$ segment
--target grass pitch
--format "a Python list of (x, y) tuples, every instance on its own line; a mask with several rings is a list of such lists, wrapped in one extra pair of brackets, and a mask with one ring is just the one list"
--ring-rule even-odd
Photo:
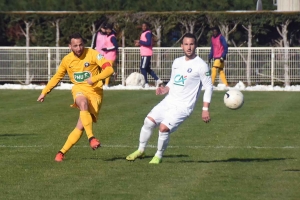
[(70, 91), (52, 91), (44, 103), (35, 102), (41, 91), (24, 91), (0, 90), (0, 185), (0, 199), (118, 199), (133, 200), (200, 199), (229, 200), (276, 199), (281, 200), (300, 199), (300, 144), (299, 124), (300, 118), (299, 92), (243, 92), (246, 104), (239, 110), (234, 111), (226, 108), (223, 103), (224, 92), (214, 92), (210, 111), (212, 120), (208, 125), (201, 121), (201, 98), (193, 113), (172, 136), (162, 164), (154, 165), (147, 164), (156, 152), (157, 130), (153, 134), (146, 153), (146, 158), (132, 162), (125, 161), (125, 157), (137, 148), (140, 128), (146, 115), (163, 97), (154, 95), (154, 91), (106, 91), (99, 121), (94, 127), (95, 134), (101, 141), (104, 146), (95, 151), (90, 150), (85, 134), (81, 139), (66, 155), (65, 161), (61, 163), (54, 162), (55, 155), (64, 143), (70, 131), (72, 131), (78, 119), (78, 110), (68, 107), (72, 102)]

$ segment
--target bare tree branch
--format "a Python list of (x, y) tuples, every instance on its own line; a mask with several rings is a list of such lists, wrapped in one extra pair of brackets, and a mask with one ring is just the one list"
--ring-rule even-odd
[(234, 26), (228, 33), (228, 35), (229, 35), (237, 29), (237, 24), (238, 26), (239, 22), (236, 22)]
[(245, 30), (249, 32), (249, 29), (243, 25), (242, 26)]
[(283, 37), (282, 31), (280, 30), (278, 26), (276, 26), (276, 28), (280, 36)]

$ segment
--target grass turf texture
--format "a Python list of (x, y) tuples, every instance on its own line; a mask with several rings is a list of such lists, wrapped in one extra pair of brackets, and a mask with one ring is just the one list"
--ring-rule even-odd
[[(147, 164), (156, 151), (156, 147), (149, 147), (146, 152), (147, 158), (133, 162), (126, 161), (125, 157), (137, 149), (140, 128), (146, 115), (163, 97), (154, 95), (154, 91), (106, 91), (99, 121), (94, 127), (95, 134), (101, 141), (104, 146), (94, 152), (89, 148), (85, 133), (74, 148), (67, 153), (65, 161), (61, 163), (54, 162), (55, 155), (64, 143), (70, 131), (72, 131), (77, 121), (79, 111), (68, 107), (72, 102), (70, 91), (52, 91), (43, 104), (35, 101), (41, 91), (21, 91), (1, 90), (0, 95), (0, 128), (0, 199), (138, 199), (179, 199), (249, 200), (255, 199), (272, 200), (300, 199), (299, 127), (300, 115), (299, 94), (286, 92), (243, 92), (246, 104), (239, 110), (233, 111), (225, 107), (223, 103), (224, 92), (214, 92), (211, 113), (212, 121), (208, 124), (201, 122), (201, 110), (202, 104), (200, 100), (191, 116), (172, 136), (162, 164), (158, 165)], [(156, 129), (148, 145), (157, 145), (157, 131)]]

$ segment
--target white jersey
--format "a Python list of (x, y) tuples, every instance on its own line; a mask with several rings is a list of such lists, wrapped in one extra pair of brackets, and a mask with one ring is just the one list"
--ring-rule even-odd
[(213, 86), (212, 86), (210, 69), (209, 68), (205, 61), (204, 61), (198, 56), (191, 60), (186, 61), (184, 56), (178, 58), (174, 60), (172, 67), (172, 71), (170, 80), (167, 85), (170, 89), (168, 94), (163, 101), (165, 101), (169, 104), (187, 108), (191, 111), (193, 110), (196, 102), (200, 94), (202, 87), (206, 90), (203, 96), (203, 101), (210, 103), (213, 90)]

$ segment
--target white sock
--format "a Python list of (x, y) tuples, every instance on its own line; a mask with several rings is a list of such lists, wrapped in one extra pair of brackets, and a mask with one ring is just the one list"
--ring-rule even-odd
[(141, 152), (144, 152), (148, 141), (150, 138), (152, 134), (153, 130), (156, 126), (156, 124), (146, 117), (144, 121), (144, 124), (142, 128), (141, 129), (139, 141), (139, 146), (138, 150)]
[(162, 158), (163, 156), (163, 154), (167, 147), (169, 142), (169, 137), (170, 133), (168, 132), (160, 132), (159, 130), (159, 135), (157, 147), (157, 151), (155, 155), (157, 157)]

